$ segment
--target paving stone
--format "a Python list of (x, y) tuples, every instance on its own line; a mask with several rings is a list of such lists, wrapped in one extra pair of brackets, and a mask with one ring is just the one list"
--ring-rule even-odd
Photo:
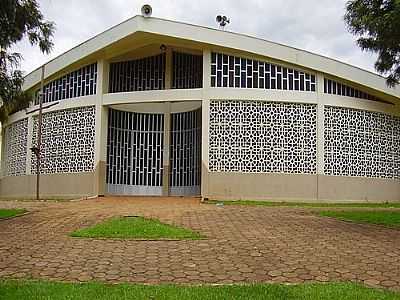
[(273, 277), (281, 276), (282, 275), (282, 271), (278, 270), (274, 270), (269, 272), (268, 271), (268, 275), (272, 276)]
[[(30, 202), (0, 201), (0, 208), (25, 208), (32, 212), (24, 216), (0, 222), (0, 232), (2, 236), (0, 243), (0, 278), (43, 278), (55, 280), (150, 283), (207, 283), (272, 282), (287, 283), (339, 281), (352, 281), (363, 282), (368, 285), (400, 290), (400, 235), (398, 230), (370, 225), (362, 225), (314, 216), (310, 209), (249, 206), (227, 206), (203, 205), (195, 198), (108, 197), (74, 202)], [(109, 218), (128, 214), (156, 218), (163, 222), (192, 229), (207, 236), (206, 240), (158, 241), (148, 241), (71, 238), (69, 234), (76, 229), (93, 225)]]
[(364, 280), (364, 283), (368, 285), (374, 286), (378, 286), (380, 283), (380, 281), (373, 279), (367, 279), (369, 280)]

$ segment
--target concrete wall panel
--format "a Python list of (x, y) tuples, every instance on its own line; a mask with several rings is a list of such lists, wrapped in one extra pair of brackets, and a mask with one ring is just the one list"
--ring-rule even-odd
[[(95, 188), (95, 172), (89, 172), (87, 173), (76, 173), (64, 174), (42, 175), (40, 178), (40, 197), (43, 199), (64, 198), (73, 198), (90, 197), (98, 194)], [(36, 196), (36, 175), (26, 175), (24, 176), (13, 176), (3, 177), (0, 181), (0, 198), (18, 199), (22, 198), (27, 199), (34, 199)]]
[(211, 199), (232, 200), (264, 200), (287, 201), (313, 201), (342, 202), (353, 201), (371, 201), (375, 202), (384, 201), (400, 201), (400, 182), (395, 180), (388, 179), (352, 177), (316, 175), (290, 174), (246, 173), (223, 172), (210, 172), (205, 176), (203, 174), (203, 182), (204, 186), (203, 197)]

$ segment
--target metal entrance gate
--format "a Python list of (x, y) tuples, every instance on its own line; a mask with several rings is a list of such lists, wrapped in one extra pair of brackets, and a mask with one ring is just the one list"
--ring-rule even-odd
[(128, 112), (109, 109), (109, 117), (107, 153), (107, 189), (110, 194), (131, 195), (162, 195), (162, 188), (163, 134), (164, 118), (163, 114), (152, 114)]
[(195, 195), (200, 194), (201, 164), (201, 111), (199, 108), (198, 110), (180, 113), (175, 113), (171, 114), (171, 145), (170, 164), (171, 168), (170, 177), (170, 195)]
[[(107, 154), (107, 165), (106, 180), (108, 193), (122, 195), (162, 195), (163, 185), (163, 161), (164, 139), (164, 114), (156, 114), (129, 112), (109, 109), (108, 123)], [(201, 164), (201, 109), (195, 111), (171, 114), (170, 157), (169, 191), (171, 195), (192, 195), (200, 193)]]

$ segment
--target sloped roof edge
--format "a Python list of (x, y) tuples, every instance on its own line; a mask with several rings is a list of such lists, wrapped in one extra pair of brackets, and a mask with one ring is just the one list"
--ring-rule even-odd
[[(374, 73), (318, 54), (247, 35), (179, 22), (151, 17), (147, 18), (137, 15), (117, 25), (112, 27), (88, 40), (80, 44), (51, 60), (45, 64), (45, 78), (67, 67), (73, 63), (90, 55), (119, 40), (136, 32), (145, 32), (174, 37), (212, 45), (253, 53), (257, 55), (264, 56), (301, 66), (348, 80), (371, 88), (392, 96), (400, 97), (400, 87), (390, 88), (386, 85), (386, 79), (383, 77)], [(39, 83), (41, 74), (40, 67), (30, 73), (25, 78), (24, 89), (28, 89)]]

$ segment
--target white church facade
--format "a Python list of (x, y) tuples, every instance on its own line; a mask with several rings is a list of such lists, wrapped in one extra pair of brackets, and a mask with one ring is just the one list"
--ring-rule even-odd
[[(315, 201), (400, 201), (400, 87), (388, 88), (383, 77), (332, 59), (305, 51), (244, 35), (161, 19), (136, 16), (79, 45), (45, 64), (44, 105), (52, 105), (43, 112), (41, 167), (41, 197), (87, 197), (103, 195), (193, 195), (211, 199), (249, 199)], [(35, 100), (28, 109), (11, 115), (2, 132), (2, 169), (0, 181), (0, 198), (35, 197), (36, 177), (35, 157), (30, 150), (36, 144), (38, 112), (26, 113), (39, 107)], [(42, 69), (37, 69), (25, 77), (24, 89), (39, 93)]]

